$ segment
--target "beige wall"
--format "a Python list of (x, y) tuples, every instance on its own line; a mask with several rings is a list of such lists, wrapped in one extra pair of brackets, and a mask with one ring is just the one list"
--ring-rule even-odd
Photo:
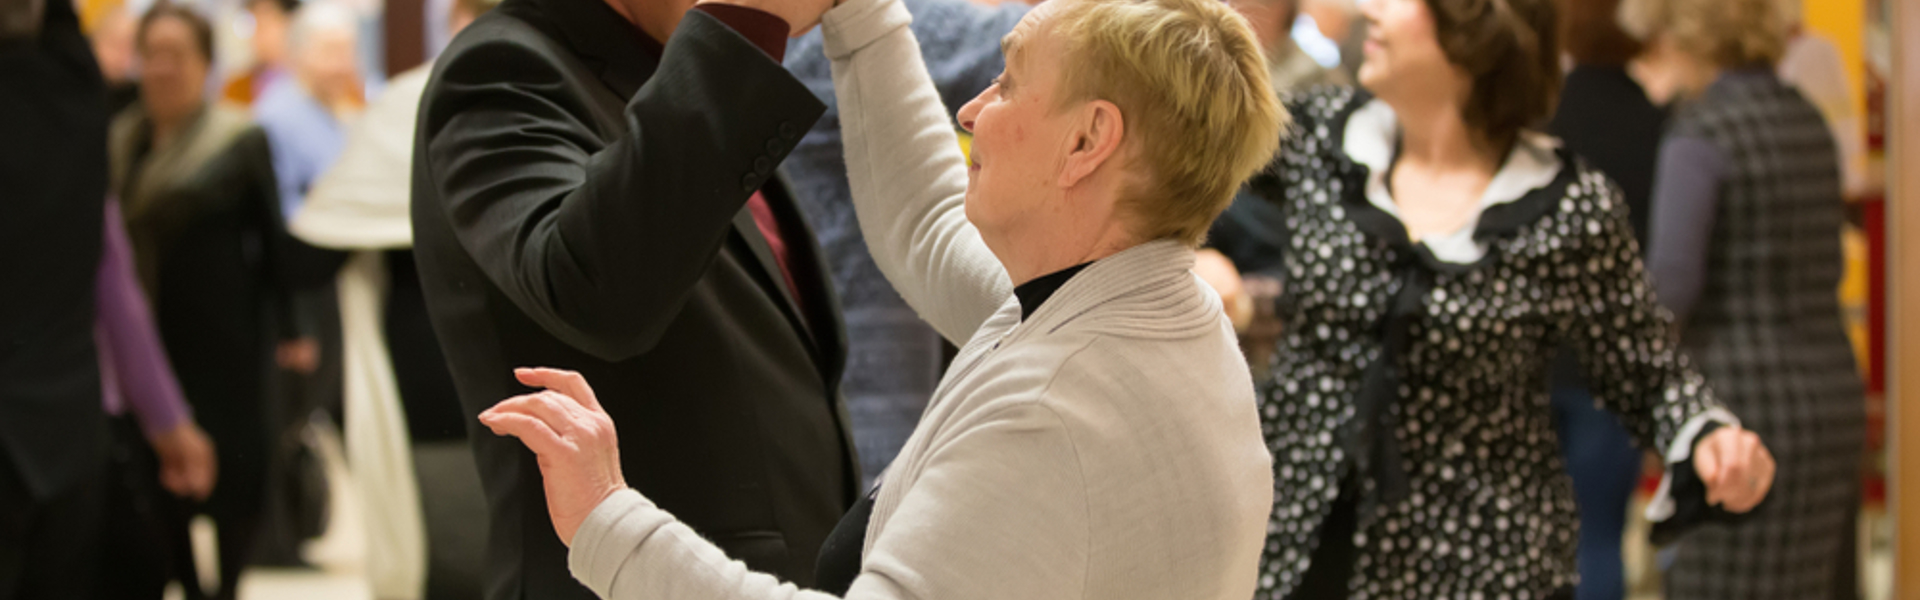
[(1890, 436), (1891, 507), (1896, 529), (1894, 598), (1920, 598), (1920, 309), (1920, 254), (1920, 37), (1920, 2), (1897, 0), (1893, 2), (1894, 76), (1888, 100), (1893, 120), (1888, 137), (1888, 173), (1892, 174), (1892, 192), (1889, 198), (1890, 221), (1888, 238), (1889, 324), (1889, 384)]

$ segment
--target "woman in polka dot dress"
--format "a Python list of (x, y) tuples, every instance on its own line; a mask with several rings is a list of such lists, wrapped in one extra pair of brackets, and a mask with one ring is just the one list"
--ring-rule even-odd
[(1554, 0), (1373, 0), (1364, 9), (1371, 28), (1359, 81), (1369, 90), (1321, 89), (1291, 99), (1295, 125), (1271, 169), (1250, 181), (1248, 190), (1284, 214), (1283, 291), (1277, 311), (1288, 327), (1260, 391), (1263, 428), (1275, 457), (1276, 493), (1259, 583), (1260, 598), (1570, 598), (1575, 578), (1576, 509), (1557, 448), (1544, 379), (1551, 348), (1576, 350), (1598, 397), (1642, 443), (1666, 456), (1673, 489), (1704, 490), (1679, 506), (1712, 505), (1737, 514), (1755, 507), (1771, 486), (1773, 462), (1756, 436), (1743, 430), (1669, 340), (1671, 319), (1655, 302), (1617, 186), (1543, 135), (1526, 129), (1550, 113), (1560, 82)]

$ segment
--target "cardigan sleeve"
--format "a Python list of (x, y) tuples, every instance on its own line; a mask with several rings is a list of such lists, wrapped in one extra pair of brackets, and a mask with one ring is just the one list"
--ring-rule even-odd
[(840, 111), (849, 184), (861, 229), (877, 266), (908, 304), (947, 339), (960, 346), (1011, 296), (1013, 286), (1006, 271), (965, 215), (964, 203), (968, 185), (967, 162), (910, 29), (911, 16), (899, 0), (849, 0), (824, 15), (821, 27)]
[[(1037, 403), (1021, 401), (976, 418), (927, 455), (927, 462), (890, 516), (867, 552), (862, 571), (845, 598), (862, 600), (961, 598), (1082, 598), (1090, 560), (1088, 500), (1076, 449), (1059, 414)], [(751, 571), (633, 490), (624, 490), (602, 502), (581, 526), (568, 559), (574, 576), (605, 600), (830, 600), (832, 595), (800, 589), (766, 574)]]
[(1703, 139), (1688, 137), (1669, 137), (1661, 146), (1655, 187), (1651, 201), (1652, 213), (1649, 226), (1649, 262), (1658, 295), (1663, 305), (1674, 314), (1677, 321), (1685, 322), (1701, 296), (1706, 276), (1708, 248), (1714, 226), (1717, 200), (1727, 167), (1725, 156), (1717, 146)]
[(1586, 217), (1583, 234), (1573, 240), (1572, 262), (1559, 286), (1564, 308), (1553, 323), (1562, 340), (1577, 351), (1596, 398), (1619, 417), (1642, 447), (1660, 450), (1671, 465), (1688, 459), (1693, 441), (1709, 422), (1738, 424), (1738, 420), (1715, 397), (1698, 370), (1690, 364), (1671, 338), (1672, 317), (1656, 300), (1625, 209), (1624, 196), (1616, 185), (1602, 178), (1597, 182), (1583, 182), (1569, 189), (1592, 185), (1597, 193), (1591, 199), (1600, 209)]

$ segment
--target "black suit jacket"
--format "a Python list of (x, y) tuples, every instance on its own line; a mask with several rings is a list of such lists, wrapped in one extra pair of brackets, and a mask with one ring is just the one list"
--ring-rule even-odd
[(744, 204), (758, 188), (789, 223), (802, 223), (772, 170), (823, 111), (823, 106), (776, 62), (721, 22), (697, 10), (689, 12), (657, 61), (644, 47), (640, 33), (600, 0), (509, 0), (462, 32), (438, 60), (418, 117), (413, 204), (416, 258), (430, 314), (458, 387), (492, 513), (488, 598), (592, 598), (567, 572), (564, 552), (549, 523), (535, 458), (516, 440), (495, 437), (472, 420), (479, 411), (526, 389), (513, 380), (512, 367), (543, 365), (582, 371), (618, 426), (627, 482), (751, 567), (807, 585), (819, 545), (851, 503), (858, 479), (838, 388), (845, 337), (813, 238), (801, 225), (785, 233), (804, 287), (815, 291), (800, 310)]
[[(12, 469), (29, 497), (44, 501), (100, 473), (105, 456), (106, 434), (93, 334), (95, 281), (100, 259), (107, 175), (105, 98), (103, 80), (68, 2), (47, 1), (42, 29), (35, 39), (0, 40), (0, 410), (0, 485), (13, 485), (3, 471)], [(18, 490), (0, 489), (0, 499), (13, 497)]]

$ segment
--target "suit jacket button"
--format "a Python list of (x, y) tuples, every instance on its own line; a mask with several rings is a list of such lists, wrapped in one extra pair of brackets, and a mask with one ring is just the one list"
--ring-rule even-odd
[(759, 187), (757, 179), (754, 174), (746, 174), (741, 181), (743, 191), (750, 193), (756, 191)]
[(760, 174), (764, 175), (770, 171), (772, 167), (771, 161), (767, 157), (763, 156), (755, 159), (753, 167), (756, 174)]
[(781, 137), (788, 140), (792, 140), (796, 136), (797, 132), (794, 126), (791, 122), (783, 122), (778, 125), (778, 130)]

